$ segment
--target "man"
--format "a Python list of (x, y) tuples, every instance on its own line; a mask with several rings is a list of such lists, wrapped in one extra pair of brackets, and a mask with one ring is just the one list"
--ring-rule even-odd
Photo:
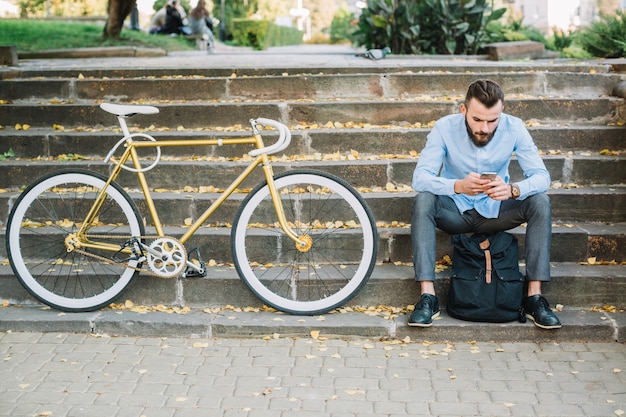
[[(550, 279), (551, 204), (545, 192), (550, 186), (550, 176), (530, 135), (520, 119), (504, 113), (504, 94), (500, 86), (491, 80), (477, 80), (469, 86), (464, 103), (460, 104), (460, 113), (446, 116), (437, 121), (429, 134), (413, 175), (412, 186), (418, 193), (414, 201), (411, 230), (415, 275), (421, 289), (421, 296), (409, 319), (409, 326), (428, 327), (440, 313), (438, 300), (435, 294), (436, 227), (450, 234), (503, 231), (527, 223), (525, 245), (526, 273), (528, 292), (524, 300), (526, 315), (539, 327), (549, 329), (561, 328), (560, 322), (541, 293), (541, 283)], [(518, 183), (509, 183), (509, 165), (513, 151), (526, 178)], [(480, 175), (486, 172), (496, 172), (495, 180)]]

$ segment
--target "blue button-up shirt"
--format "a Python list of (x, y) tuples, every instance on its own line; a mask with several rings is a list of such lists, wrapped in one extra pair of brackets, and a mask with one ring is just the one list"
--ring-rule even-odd
[(412, 188), (417, 192), (426, 191), (438, 195), (448, 195), (452, 197), (461, 213), (473, 209), (486, 218), (498, 218), (500, 201), (493, 200), (483, 193), (473, 196), (454, 193), (454, 182), (464, 178), (470, 173), (496, 172), (505, 182), (509, 182), (509, 165), (513, 152), (526, 178), (517, 183), (521, 191), (520, 199), (545, 191), (550, 187), (550, 176), (527, 129), (519, 118), (502, 113), (495, 135), (485, 147), (478, 147), (473, 144), (467, 133), (464, 115), (459, 113), (444, 117), (436, 122), (427, 138), (427, 142), (420, 155), (412, 180)]

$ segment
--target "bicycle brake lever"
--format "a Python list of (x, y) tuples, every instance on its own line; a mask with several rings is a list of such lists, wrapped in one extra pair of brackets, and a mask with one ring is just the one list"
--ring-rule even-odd
[[(288, 147), (291, 140), (291, 134), (287, 126), (275, 120), (263, 118), (258, 118), (256, 119), (252, 119), (253, 129), (258, 125), (265, 125), (273, 127), (277, 129), (279, 133), (279, 139), (272, 145), (250, 151), (248, 153), (252, 158), (264, 153), (269, 154), (279, 152)], [(259, 134), (259, 131), (255, 129), (255, 134)]]

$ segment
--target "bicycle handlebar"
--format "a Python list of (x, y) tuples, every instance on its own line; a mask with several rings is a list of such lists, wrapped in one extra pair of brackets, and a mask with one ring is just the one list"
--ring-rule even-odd
[(280, 135), (277, 141), (272, 145), (253, 150), (248, 153), (252, 158), (264, 153), (269, 154), (280, 152), (289, 146), (291, 139), (291, 134), (289, 128), (285, 125), (275, 120), (263, 118), (258, 118), (256, 119), (251, 119), (250, 122), (255, 133), (260, 133), (256, 128), (257, 125), (271, 126), (277, 129)]
[[(135, 114), (154, 114), (159, 112), (158, 108), (151, 106), (125, 105), (121, 105), (110, 103), (103, 103), (99, 106), (104, 110), (117, 116), (121, 127), (125, 135), (113, 148), (105, 158), (105, 162), (108, 162), (117, 148), (123, 143), (134, 136), (141, 136), (153, 141), (156, 140), (148, 135), (139, 133), (131, 134), (128, 130), (124, 118), (129, 117)], [(273, 119), (261, 118), (250, 119), (254, 134), (261, 134), (257, 126), (260, 125), (275, 127), (279, 133), (279, 138), (274, 144), (250, 151), (248, 155), (255, 157), (261, 154), (270, 154), (280, 152), (289, 146), (291, 139), (291, 134), (289, 128), (285, 125)], [(160, 150), (158, 147), (159, 154), (157, 160), (153, 165), (148, 168), (149, 170), (157, 163), (160, 156)]]

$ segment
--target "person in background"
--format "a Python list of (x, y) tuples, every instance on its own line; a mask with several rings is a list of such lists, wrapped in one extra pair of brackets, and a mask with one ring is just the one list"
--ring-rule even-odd
[[(170, 0), (166, 6), (165, 24), (162, 29), (159, 33), (173, 35), (190, 34), (189, 28), (185, 26), (181, 12), (179, 9), (178, 0)], [(184, 8), (183, 11), (184, 14)]]
[(192, 35), (195, 34), (201, 34), (207, 43), (207, 49), (209, 52), (213, 49), (214, 43), (213, 25), (211, 17), (207, 9), (206, 10), (205, 0), (198, 0), (196, 7), (191, 10), (189, 16), (189, 26)]
[(152, 18), (149, 33), (154, 34), (161, 33), (165, 25), (166, 11), (168, 3), (165, 3), (163, 7), (156, 12)]
[[(446, 116), (437, 121), (428, 136), (413, 175), (412, 186), (417, 193), (413, 207), (411, 231), (415, 279), (420, 284), (421, 296), (409, 318), (408, 326), (429, 327), (440, 313), (438, 300), (435, 294), (436, 227), (449, 234), (476, 233), (489, 233), (508, 230), (527, 222), (525, 241), (526, 276), (528, 291), (523, 304), (527, 317), (539, 327), (547, 329), (561, 328), (561, 323), (541, 293), (541, 283), (550, 280), (551, 204), (546, 192), (550, 185), (550, 177), (536, 146), (521, 119), (504, 113), (504, 92), (495, 81), (481, 79), (470, 84), (459, 113)], [(514, 152), (525, 179), (514, 183), (509, 181), (509, 163)], [(496, 172), (495, 179), (484, 178), (481, 173)]]
[(139, 14), (138, 9), (136, 4), (131, 11), (130, 16), (130, 28), (131, 30), (140, 31), (139, 20)]

